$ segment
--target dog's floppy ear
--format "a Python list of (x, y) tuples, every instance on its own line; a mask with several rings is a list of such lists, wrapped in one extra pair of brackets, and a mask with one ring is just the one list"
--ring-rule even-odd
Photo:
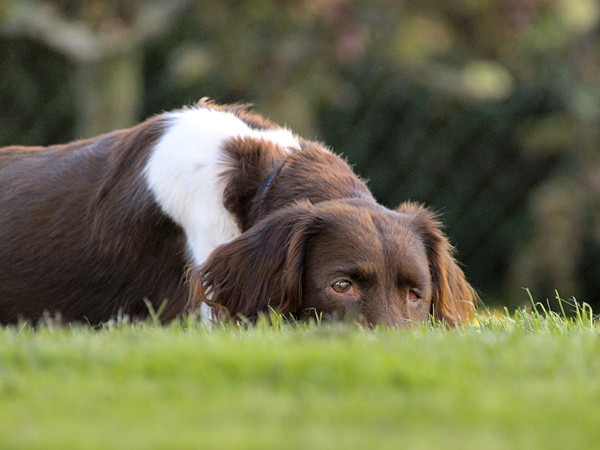
[(454, 250), (447, 238), (441, 230), (442, 226), (435, 214), (423, 206), (410, 202), (405, 202), (398, 207), (397, 211), (413, 217), (413, 223), (424, 240), (427, 252), (433, 287), (432, 309), (431, 313), (436, 320), (443, 321), (450, 326), (454, 326), (462, 322), (466, 322), (473, 315), (474, 307), (478, 301), (478, 295), (466, 279), (464, 273), (453, 256)]
[(313, 207), (309, 202), (303, 202), (284, 208), (270, 215), (232, 241), (216, 248), (202, 265), (191, 269), (188, 279), (192, 296), (214, 308), (218, 318), (223, 317), (237, 318), (241, 316), (253, 320), (261, 313), (268, 312), (270, 307), (283, 314), (291, 313), (295, 314), (301, 309), (302, 297), (302, 282), (308, 241), (311, 235), (312, 213)]

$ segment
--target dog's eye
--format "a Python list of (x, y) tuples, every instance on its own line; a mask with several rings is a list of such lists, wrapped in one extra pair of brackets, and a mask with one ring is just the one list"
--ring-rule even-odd
[(353, 290), (353, 287), (351, 282), (347, 280), (341, 280), (336, 282), (332, 285), (332, 287), (335, 292), (342, 294), (351, 292), (349, 291)]
[(409, 302), (414, 302), (418, 301), (420, 297), (419, 296), (417, 292), (413, 290), (410, 290), (408, 293), (407, 298)]

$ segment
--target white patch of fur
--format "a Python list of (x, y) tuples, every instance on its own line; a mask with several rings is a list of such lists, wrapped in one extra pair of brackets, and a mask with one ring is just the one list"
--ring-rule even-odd
[(205, 303), (202, 303), (200, 307), (200, 312), (199, 310), (201, 324), (208, 330), (211, 331), (212, 329), (214, 319), (215, 321), (215, 317), (213, 314), (213, 308), (209, 306)]
[(223, 192), (226, 184), (221, 176), (226, 167), (223, 146), (229, 140), (238, 137), (249, 137), (267, 140), (276, 143), (291, 152), (299, 148), (298, 141), (290, 131), (282, 128), (271, 130), (255, 130), (231, 113), (202, 108), (192, 108), (166, 114), (168, 123), (166, 130), (153, 149), (144, 171), (148, 184), (163, 211), (185, 230), (192, 264), (201, 265), (216, 247), (232, 240), (241, 233), (232, 214), (223, 205)]

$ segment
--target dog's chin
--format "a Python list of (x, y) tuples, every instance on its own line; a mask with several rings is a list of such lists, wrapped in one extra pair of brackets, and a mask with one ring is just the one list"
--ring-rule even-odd
[(327, 310), (317, 307), (311, 307), (307, 308), (304, 308), (300, 313), (298, 318), (300, 321), (320, 324), (323, 323), (343, 323), (355, 325), (358, 324), (365, 326), (369, 326), (365, 318), (359, 314), (348, 314), (341, 310)]
[(414, 328), (420, 326), (429, 318), (429, 314), (416, 320), (412, 320), (405, 318), (391, 322), (388, 317), (380, 317), (379, 319), (367, 318), (363, 313), (351, 310), (347, 311), (343, 308), (325, 311), (315, 307), (313, 308), (307, 308), (303, 309), (297, 320), (304, 322), (321, 324), (326, 323), (342, 323), (346, 325), (357, 326), (364, 328), (388, 328), (395, 329)]

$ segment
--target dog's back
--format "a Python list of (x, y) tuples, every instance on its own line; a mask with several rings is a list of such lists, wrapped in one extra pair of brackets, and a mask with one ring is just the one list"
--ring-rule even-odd
[[(15, 322), (21, 317), (36, 322), (46, 311), (51, 315), (59, 313), (64, 321), (103, 322), (120, 313), (133, 317), (147, 316), (149, 300), (156, 310), (167, 300), (161, 319), (167, 321), (183, 313), (191, 300), (185, 278), (188, 267), (202, 263), (215, 248), (239, 235), (241, 220), (223, 200), (225, 182), (223, 174), (239, 164), (224, 153), (224, 148), (231, 140), (249, 138), (255, 145), (287, 155), (290, 148), (300, 145), (293, 134), (239, 105), (219, 106), (203, 99), (197, 106), (159, 115), (132, 128), (65, 145), (45, 148), (9, 147), (0, 150), (0, 323)], [(270, 171), (278, 158), (266, 151), (260, 155), (267, 162), (260, 170)], [(262, 178), (254, 186), (244, 185), (243, 191), (255, 192)]]
[(162, 129), (160, 120), (154, 119), (136, 127), (68, 145), (45, 148), (10, 147), (0, 150), (0, 322), (15, 322), (21, 317), (37, 321), (45, 310), (51, 314), (59, 312), (65, 320), (77, 320), (97, 323), (121, 312), (133, 316), (143, 315), (147, 309), (143, 299), (150, 299), (157, 307), (164, 298), (169, 300), (170, 309), (187, 301), (187, 293), (181, 280), (185, 265), (182, 255), (186, 246), (181, 229), (160, 211), (141, 179), (141, 170), (147, 158), (147, 150), (155, 141)]

